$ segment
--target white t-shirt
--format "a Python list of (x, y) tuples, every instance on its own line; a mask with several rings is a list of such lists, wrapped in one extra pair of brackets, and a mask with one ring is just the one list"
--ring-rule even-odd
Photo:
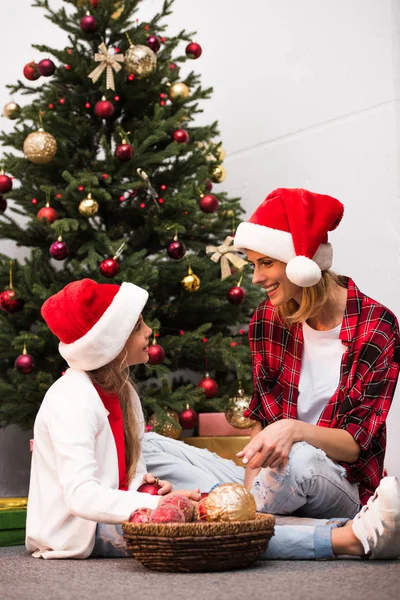
[(311, 328), (307, 323), (303, 323), (303, 350), (300, 375), (297, 411), (297, 419), (312, 424), (316, 424), (324, 408), (337, 389), (340, 377), (340, 369), (342, 356), (346, 349), (339, 338), (341, 324), (331, 330), (321, 331)]

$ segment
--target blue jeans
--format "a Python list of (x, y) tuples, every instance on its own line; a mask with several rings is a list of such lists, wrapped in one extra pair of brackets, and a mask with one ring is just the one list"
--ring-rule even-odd
[[(334, 558), (331, 542), (331, 529), (343, 526), (348, 519), (339, 519), (328, 521), (324, 520), (290, 517), (277, 517), (277, 523), (275, 527), (275, 534), (270, 541), (266, 552), (260, 558), (264, 560), (301, 560), (330, 559)], [(96, 528), (95, 543), (91, 557), (118, 558), (130, 557), (131, 553), (126, 546), (124, 539), (121, 525), (112, 525), (99, 523)]]
[(322, 519), (329, 519), (333, 517), (353, 518), (360, 509), (360, 502), (357, 484), (349, 482), (346, 477), (346, 472), (344, 468), (326, 456), (325, 452), (312, 446), (305, 442), (298, 442), (292, 445), (287, 464), (273, 469), (269, 468), (262, 469), (254, 479), (251, 491), (255, 498), (258, 512), (270, 513), (277, 515), (292, 515)]

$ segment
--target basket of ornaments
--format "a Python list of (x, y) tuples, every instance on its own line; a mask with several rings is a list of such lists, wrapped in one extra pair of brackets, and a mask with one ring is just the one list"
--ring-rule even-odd
[(134, 558), (149, 569), (167, 572), (200, 572), (229, 570), (246, 568), (256, 561), (267, 548), (268, 543), (274, 532), (274, 516), (267, 514), (257, 514), (254, 497), (243, 485), (229, 483), (218, 485), (195, 506), (184, 496), (169, 496), (155, 509), (139, 508), (131, 516), (130, 520), (122, 523), (124, 538)]

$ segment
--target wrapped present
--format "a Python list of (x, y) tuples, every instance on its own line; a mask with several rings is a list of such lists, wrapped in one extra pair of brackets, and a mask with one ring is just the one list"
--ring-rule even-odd
[(249, 436), (234, 435), (226, 437), (222, 436), (210, 437), (190, 437), (183, 440), (186, 443), (197, 448), (206, 449), (216, 454), (222, 458), (232, 460), (239, 466), (243, 466), (242, 459), (236, 456), (239, 451), (243, 450), (244, 446), (249, 442), (250, 438)]
[[(9, 509), (4, 509), (0, 510), (0, 546), (24, 545), (25, 541), (26, 513), (27, 514), (26, 509), (16, 509), (13, 508)], [(8, 499), (0, 499), (4, 501)]]
[(199, 436), (205, 437), (234, 436), (249, 436), (251, 432), (251, 428), (247, 429), (238, 429), (229, 424), (224, 413), (199, 413)]

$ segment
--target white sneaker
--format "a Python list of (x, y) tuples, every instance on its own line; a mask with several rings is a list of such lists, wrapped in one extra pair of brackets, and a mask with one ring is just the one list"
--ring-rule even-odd
[(398, 479), (392, 476), (383, 478), (373, 496), (369, 499), (367, 503), (355, 517), (352, 524), (353, 532), (362, 544), (366, 555), (370, 558), (375, 559), (394, 559), (400, 557), (400, 487)]

